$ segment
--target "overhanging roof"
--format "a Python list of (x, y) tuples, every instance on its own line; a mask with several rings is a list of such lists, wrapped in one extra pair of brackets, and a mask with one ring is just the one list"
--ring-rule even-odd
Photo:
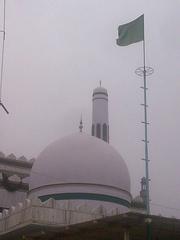
[(30, 174), (31, 169), (33, 165), (33, 161), (29, 161), (19, 160), (7, 158), (0, 157), (0, 172), (6, 173), (6, 174), (10, 175), (10, 176), (15, 174), (23, 178), (26, 177), (28, 177)]

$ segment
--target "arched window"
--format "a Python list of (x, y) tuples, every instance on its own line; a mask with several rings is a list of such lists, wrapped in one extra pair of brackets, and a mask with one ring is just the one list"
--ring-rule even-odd
[(96, 126), (96, 136), (99, 138), (101, 138), (101, 125), (98, 123)]
[(93, 123), (92, 128), (92, 136), (96, 135), (95, 134), (95, 127)]
[(107, 142), (108, 139), (107, 134), (107, 126), (104, 122), (103, 127), (103, 140)]

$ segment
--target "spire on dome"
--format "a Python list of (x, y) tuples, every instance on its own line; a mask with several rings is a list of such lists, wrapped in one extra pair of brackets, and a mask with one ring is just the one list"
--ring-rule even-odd
[(81, 115), (79, 128), (80, 132), (82, 132), (83, 126), (82, 117), (82, 113)]

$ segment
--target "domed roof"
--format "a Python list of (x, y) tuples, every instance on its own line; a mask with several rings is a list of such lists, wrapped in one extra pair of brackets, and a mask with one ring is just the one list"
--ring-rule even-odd
[(100, 86), (100, 87), (95, 88), (93, 91), (93, 95), (96, 94), (100, 93), (108, 95), (107, 90), (104, 88)]
[(120, 188), (126, 191), (130, 192), (130, 179), (127, 167), (124, 161), (117, 151), (110, 145), (103, 141), (97, 138), (87, 135), (83, 133), (78, 133), (68, 136), (54, 142), (45, 148), (36, 160), (33, 166), (32, 171), (30, 182), (30, 190), (47, 185), (51, 184), (66, 183), (87, 183), (100, 184)]
[(144, 201), (142, 197), (138, 195), (139, 196), (137, 196), (131, 201), (138, 203), (144, 203)]

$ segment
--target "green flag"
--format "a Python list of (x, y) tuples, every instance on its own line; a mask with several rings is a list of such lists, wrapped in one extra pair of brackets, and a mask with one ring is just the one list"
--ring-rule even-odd
[(126, 24), (120, 25), (118, 28), (118, 34), (117, 45), (121, 46), (125, 46), (141, 41), (145, 40), (144, 39), (144, 15), (142, 15), (133, 21)]

